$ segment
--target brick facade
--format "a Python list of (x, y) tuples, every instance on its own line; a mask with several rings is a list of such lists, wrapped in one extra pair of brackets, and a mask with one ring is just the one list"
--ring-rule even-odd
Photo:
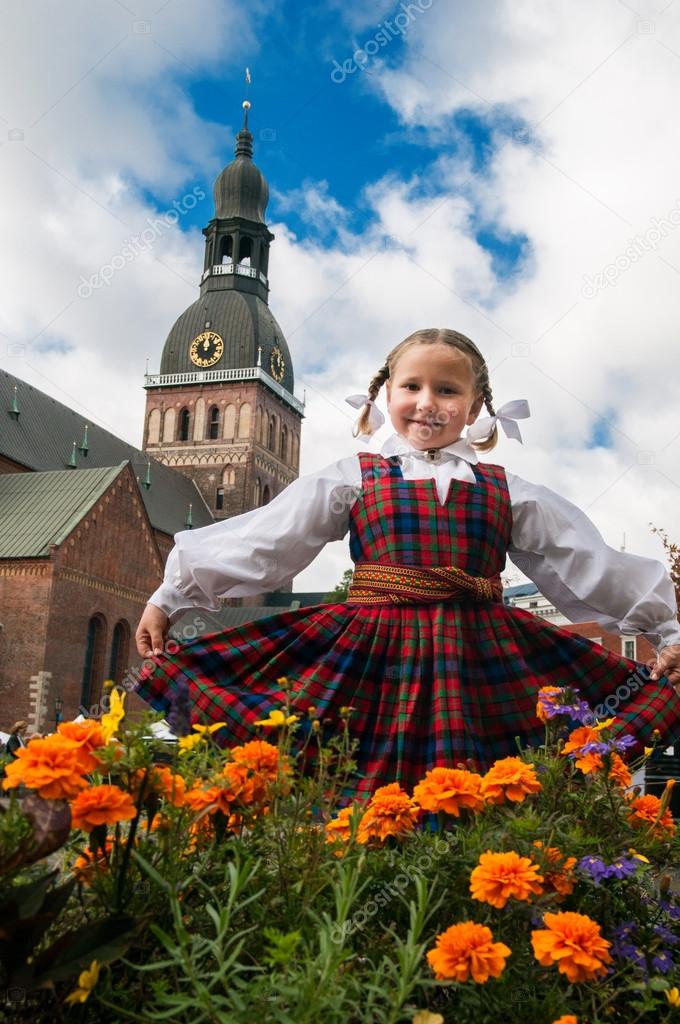
[[(143, 447), (150, 455), (194, 480), (216, 520), (232, 517), (267, 503), (299, 475), (300, 416), (260, 383), (244, 381), (148, 388)], [(189, 439), (180, 441), (182, 412), (185, 408), (189, 414)], [(217, 490), (222, 489), (221, 508)], [(216, 420), (212, 414), (213, 408), (217, 410)]]
[[(94, 620), (90, 685), (86, 708), (96, 714), (103, 680), (113, 673), (119, 683), (129, 668), (140, 663), (134, 648), (134, 631), (148, 596), (162, 580), (163, 561), (130, 465), (126, 465), (104, 494), (84, 516), (60, 546), (51, 548), (48, 558), (0, 560), (0, 604), (3, 628), (0, 632), (0, 687), (1, 727), (6, 728), (19, 718), (26, 718), (37, 731), (54, 729), (56, 696), (63, 698), (63, 718), (70, 719), (77, 715), (81, 704), (90, 622)], [(35, 707), (36, 691), (42, 690), (42, 708)]]

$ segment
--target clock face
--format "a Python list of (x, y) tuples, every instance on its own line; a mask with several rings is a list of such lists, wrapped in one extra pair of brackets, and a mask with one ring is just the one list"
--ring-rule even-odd
[(203, 368), (212, 366), (219, 361), (223, 354), (224, 350), (224, 342), (220, 335), (213, 331), (205, 331), (200, 334), (191, 342), (190, 349), (190, 357), (193, 363), (198, 366)]
[(272, 377), (279, 383), (282, 381), (285, 373), (285, 362), (281, 351), (278, 345), (273, 348), (270, 359), (270, 369)]

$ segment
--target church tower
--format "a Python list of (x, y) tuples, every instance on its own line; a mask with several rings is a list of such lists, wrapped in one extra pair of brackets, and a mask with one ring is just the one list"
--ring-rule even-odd
[(175, 322), (164, 345), (159, 374), (145, 374), (146, 408), (143, 449), (160, 461), (194, 479), (215, 519), (226, 518), (265, 504), (298, 476), (300, 428), (305, 406), (295, 397), (293, 368), (286, 340), (268, 305), (269, 247), (274, 238), (264, 220), (269, 194), (267, 181), (253, 161), (253, 137), (248, 127), (249, 100), (243, 102), (244, 123), (236, 138), (235, 159), (222, 170), (214, 185), (215, 216), (204, 229), (205, 257), (199, 297)]

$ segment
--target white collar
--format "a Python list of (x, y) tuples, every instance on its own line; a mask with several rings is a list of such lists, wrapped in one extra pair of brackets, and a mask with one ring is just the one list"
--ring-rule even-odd
[(439, 463), (452, 458), (462, 459), (472, 465), (477, 464), (479, 460), (477, 452), (465, 439), (461, 438), (449, 445), (438, 449), (423, 450), (415, 449), (399, 433), (394, 433), (384, 443), (381, 449), (381, 455), (388, 457), (396, 455), (402, 458), (410, 458), (419, 459), (429, 463)]

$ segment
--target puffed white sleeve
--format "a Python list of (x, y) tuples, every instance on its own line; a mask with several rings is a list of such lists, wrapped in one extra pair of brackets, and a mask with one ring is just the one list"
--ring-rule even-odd
[(361, 490), (361, 472), (358, 456), (349, 456), (322, 470), (295, 480), (266, 505), (199, 529), (181, 531), (174, 535), (175, 544), (167, 559), (163, 582), (148, 601), (162, 609), (173, 623), (186, 609), (197, 607), (213, 611), (219, 610), (219, 598), (255, 595), (284, 586), (309, 564), (329, 541), (342, 539), (348, 530), (350, 510)]
[(606, 630), (624, 635), (644, 634), (658, 650), (669, 644), (680, 643), (680, 632), (674, 588), (667, 570), (660, 561), (616, 550), (607, 545), (595, 526), (580, 508), (546, 487), (530, 483), (506, 472), (512, 508), (513, 522), (509, 555), (514, 564), (536, 584), (539, 590), (572, 622), (595, 620)]

